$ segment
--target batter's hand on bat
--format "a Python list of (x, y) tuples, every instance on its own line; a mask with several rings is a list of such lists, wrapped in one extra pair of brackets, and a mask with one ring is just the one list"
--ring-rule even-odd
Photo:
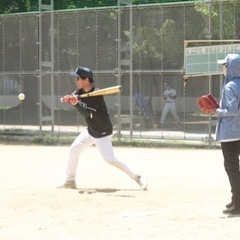
[(78, 100), (77, 96), (73, 95), (65, 95), (62, 99), (61, 97), (61, 102), (71, 103), (72, 105), (76, 105), (78, 101)]
[(74, 96), (70, 98), (70, 102), (72, 105), (76, 105), (78, 102), (78, 97), (76, 95), (72, 95)]

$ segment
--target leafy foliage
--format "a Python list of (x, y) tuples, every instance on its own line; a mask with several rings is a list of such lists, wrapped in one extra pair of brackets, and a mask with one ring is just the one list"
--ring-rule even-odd
[[(100, 7), (113, 6), (117, 6), (118, 4), (118, 0), (80, 0), (82, 1), (76, 0), (54, 0), (54, 9), (57, 10), (70, 9), (83, 8)], [(22, 12), (26, 12), (37, 11), (38, 9), (38, 0), (0, 0), (0, 14), (5, 14)], [(182, 2), (181, 0), (133, 0), (132, 2), (134, 5), (145, 4), (163, 3)], [(43, 5), (44, 4), (50, 4), (52, 0), (42, 0)], [(191, 1), (189, 0), (184, 0), (184, 2), (188, 1)]]

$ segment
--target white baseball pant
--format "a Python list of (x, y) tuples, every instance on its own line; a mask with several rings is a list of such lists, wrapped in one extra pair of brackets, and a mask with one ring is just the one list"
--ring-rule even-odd
[(161, 118), (160, 123), (163, 124), (167, 115), (169, 112), (170, 111), (175, 119), (177, 123), (178, 122), (179, 123), (180, 122), (179, 117), (176, 112), (176, 103), (174, 102), (169, 102), (171, 103), (166, 102), (163, 109)]
[(79, 157), (83, 150), (95, 144), (95, 145), (106, 162), (120, 169), (130, 176), (133, 180), (134, 179), (141, 174), (134, 171), (129, 165), (124, 162), (119, 160), (114, 154), (112, 146), (111, 136), (108, 136), (100, 138), (95, 138), (93, 137), (89, 134), (87, 129), (84, 129), (73, 142), (70, 148), (66, 172), (67, 177), (66, 181), (75, 181)]

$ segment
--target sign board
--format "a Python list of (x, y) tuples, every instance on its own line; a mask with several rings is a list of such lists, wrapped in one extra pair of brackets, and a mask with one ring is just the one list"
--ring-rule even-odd
[(227, 54), (231, 53), (240, 54), (240, 44), (227, 44), (223, 45), (212, 45), (197, 47), (186, 47), (185, 50), (185, 64), (184, 62), (185, 68), (185, 74), (188, 75), (212, 75), (221, 74), (222, 72), (222, 66), (218, 64), (217, 65), (217, 60), (225, 58)]

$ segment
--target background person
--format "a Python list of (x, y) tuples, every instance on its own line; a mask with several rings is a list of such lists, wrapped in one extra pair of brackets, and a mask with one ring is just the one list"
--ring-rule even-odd
[(175, 89), (172, 88), (170, 84), (166, 83), (165, 82), (165, 87), (164, 96), (165, 104), (162, 113), (160, 121), (161, 126), (162, 126), (168, 113), (169, 113), (170, 111), (174, 118), (177, 123), (180, 123), (180, 120), (178, 115), (176, 111), (176, 100), (177, 94), (175, 90)]
[(147, 113), (147, 104), (146, 99), (145, 101), (143, 94), (142, 96), (141, 92), (136, 92), (134, 95), (136, 105), (139, 110), (140, 117), (141, 116), (147, 117), (145, 116), (149, 115)]

